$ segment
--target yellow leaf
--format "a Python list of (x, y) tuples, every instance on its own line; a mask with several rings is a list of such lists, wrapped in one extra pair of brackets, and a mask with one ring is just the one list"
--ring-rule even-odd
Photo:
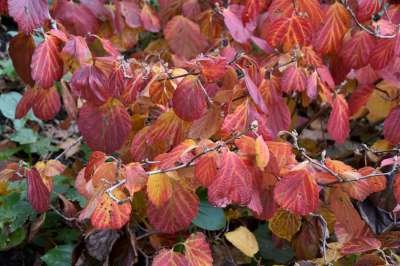
[(394, 101), (391, 101), (391, 99), (395, 99), (397, 96), (398, 89), (387, 82), (383, 81), (375, 86), (382, 91), (374, 90), (367, 103), (366, 106), (369, 112), (367, 117), (370, 122), (376, 122), (382, 120), (387, 117), (392, 107), (398, 104)]
[(285, 210), (281, 209), (277, 211), (269, 222), (269, 229), (277, 236), (286, 240), (291, 241), (292, 237), (298, 232), (301, 226), (301, 217), (297, 215), (291, 213)]
[(169, 176), (165, 174), (161, 173), (160, 174), (156, 174), (152, 175), (148, 178), (147, 185), (147, 193), (149, 198), (152, 203), (158, 207), (159, 207), (167, 201), (171, 196), (173, 191), (173, 187)]
[(239, 227), (233, 231), (226, 233), (225, 234), (226, 239), (247, 256), (252, 257), (259, 251), (259, 248), (258, 243), (253, 233), (249, 231), (246, 227), (242, 226)]

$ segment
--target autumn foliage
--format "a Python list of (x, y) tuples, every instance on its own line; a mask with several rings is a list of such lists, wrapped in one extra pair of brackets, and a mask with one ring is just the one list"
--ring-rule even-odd
[[(400, 209), (400, 174), (397, 174), (400, 136), (399, 78), (400, 60), (400, 3), (383, 0), (234, 0), (230, 1), (170, 0), (147, 1), (133, 0), (83, 0), (77, 1), (17, 0), (0, 0), (0, 12), (13, 18), (20, 32), (9, 42), (9, 53), (16, 71), (27, 88), (16, 109), (16, 118), (22, 118), (31, 110), (41, 120), (50, 121), (63, 111), (71, 128), (75, 126), (92, 153), (85, 167), (75, 177), (75, 188), (87, 201), (86, 206), (72, 215), (88, 234), (94, 229), (131, 230), (138, 238), (135, 245), (149, 237), (154, 257), (148, 262), (154, 265), (217, 265), (217, 246), (226, 240), (261, 264), (262, 258), (257, 254), (260, 243), (252, 249), (237, 240), (246, 235), (251, 240), (254, 223), (265, 223), (274, 236), (270, 245), (290, 246), (295, 252), (292, 261), (309, 260), (317, 266), (351, 254), (364, 254), (359, 261), (386, 260), (379, 251), (399, 248), (396, 218)], [(40, 160), (34, 165), (8, 165), (1, 177), (9, 181), (26, 177), (28, 200), (38, 213), (49, 211), (53, 177), (62, 173), (68, 165), (60, 156), (55, 160)], [(216, 235), (193, 223), (205, 202), (224, 211), (229, 223)], [(372, 208), (385, 209), (393, 223), (375, 217), (363, 206), (373, 199), (387, 202)], [(363, 155), (363, 159), (346, 161), (332, 151), (351, 143), (360, 143), (351, 149), (351, 157)], [(380, 127), (370, 139), (362, 134), (360, 124)], [(329, 257), (336, 250), (340, 255)]]

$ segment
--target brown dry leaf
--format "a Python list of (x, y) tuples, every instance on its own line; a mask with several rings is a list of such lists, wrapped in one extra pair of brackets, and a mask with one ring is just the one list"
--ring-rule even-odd
[[(79, 152), (81, 144), (80, 143), (78, 144), (73, 145), (76, 141), (76, 139), (74, 138), (67, 138), (66, 140), (58, 145), (60, 149), (66, 150), (65, 149), (69, 148), (69, 149), (65, 154), (65, 158), (69, 158), (76, 154), (78, 152)], [(68, 147), (72, 147), (70, 148)]]
[(301, 224), (301, 216), (293, 214), (285, 210), (281, 209), (274, 214), (274, 215), (271, 220), (270, 220), (268, 225), (270, 230), (277, 236), (286, 240), (291, 241), (293, 236), (300, 230)]

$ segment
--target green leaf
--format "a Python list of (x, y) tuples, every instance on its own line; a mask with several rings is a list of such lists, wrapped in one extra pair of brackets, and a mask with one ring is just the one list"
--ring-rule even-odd
[(226, 219), (222, 208), (217, 208), (211, 205), (206, 201), (201, 201), (199, 206), (199, 210), (197, 216), (193, 221), (192, 223), (201, 228), (207, 230), (219, 230), (223, 228), (226, 224)]
[(54, 248), (50, 250), (44, 255), (40, 259), (47, 264), (49, 266), (70, 266), (72, 262), (72, 257), (73, 245), (67, 244), (69, 245), (61, 245)]
[(0, 63), (0, 76), (4, 76), (13, 81), (17, 79), (17, 75), (13, 66), (11, 59), (7, 59), (9, 60), (1, 60)]
[(38, 134), (31, 129), (29, 128), (21, 128), (10, 137), (11, 140), (20, 144), (28, 144), (35, 143), (39, 137)]
[(279, 263), (286, 263), (294, 257), (294, 253), (291, 247), (287, 245), (277, 248), (274, 243), (272, 239), (272, 235), (271, 231), (267, 228), (266, 224), (260, 224), (258, 228), (254, 232), (255, 235), (260, 248), (260, 253), (263, 258), (269, 260)]
[(39, 140), (34, 143), (30, 144), (26, 147), (27, 152), (30, 153), (35, 153), (40, 155), (43, 156), (47, 155), (49, 153), (59, 150), (59, 148), (58, 147), (51, 144), (51, 139), (42, 137), (40, 137)]
[(17, 105), (19, 101), (22, 97), (20, 93), (14, 92), (8, 92), (10, 93), (5, 93), (0, 95), (0, 110), (3, 115), (7, 118), (14, 120), (15, 118), (15, 110)]
[(24, 240), (26, 236), (26, 232), (24, 228), (19, 228), (19, 229), (11, 233), (12, 234), (4, 235), (1, 231), (0, 234), (0, 250), (5, 250), (16, 246), (20, 244)]
[(21, 147), (17, 147), (15, 148), (11, 148), (5, 149), (0, 151), (0, 161), (9, 159), (12, 156), (16, 153), (20, 151), (21, 149)]

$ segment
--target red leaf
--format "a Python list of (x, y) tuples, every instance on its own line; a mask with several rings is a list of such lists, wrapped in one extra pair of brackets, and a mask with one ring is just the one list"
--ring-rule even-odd
[(105, 151), (107, 153), (111, 153), (120, 148), (124, 142), (130, 131), (131, 127), (131, 123), (129, 115), (122, 104), (117, 99), (111, 99), (101, 106), (98, 107), (87, 103), (80, 109), (79, 116), (77, 121), (78, 127), (86, 142), (88, 143), (89, 147), (95, 150)]
[(349, 108), (344, 96), (339, 94), (334, 100), (332, 108), (333, 108), (328, 121), (327, 128), (328, 132), (333, 139), (339, 143), (343, 143), (349, 134), (350, 130), (349, 125)]
[(188, 190), (180, 185), (179, 183), (175, 182), (174, 184), (173, 193), (169, 200), (161, 207), (157, 207), (150, 202), (147, 209), (147, 215), (151, 224), (158, 230), (162, 232), (172, 234), (185, 229), (191, 224), (192, 220), (196, 217), (198, 209), (199, 200), (194, 192)]
[(238, 18), (236, 14), (229, 9), (223, 9), (224, 22), (226, 26), (234, 40), (238, 42), (239, 43), (244, 43), (248, 41), (251, 36), (251, 32), (245, 26), (240, 18)]
[(288, 94), (290, 94), (293, 92), (304, 92), (307, 86), (307, 78), (304, 69), (299, 67), (293, 66), (291, 66), (285, 70), (282, 77), (281, 84), (282, 91)]
[(160, 31), (160, 22), (157, 14), (151, 8), (148, 4), (145, 4), (142, 9), (140, 15), (140, 16), (144, 29), (151, 32), (156, 32)]
[(44, 89), (38, 89), (33, 103), (33, 108), (32, 108), (34, 113), (39, 119), (44, 120), (49, 120), (55, 117), (55, 116), (59, 111), (61, 107), (61, 102), (60, 97), (55, 87), (50, 87), (52, 88)]
[[(171, 19), (167, 24), (164, 29), (164, 34), (167, 41), (171, 49), (174, 53), (187, 59), (193, 58), (203, 51), (208, 46), (206, 38), (202, 34), (198, 25), (190, 20), (180, 15)], [(185, 45), (182, 45), (182, 40), (185, 40)]]
[(121, 10), (122, 15), (125, 17), (125, 21), (128, 26), (134, 28), (140, 27), (142, 24), (140, 18), (140, 13), (141, 11), (137, 2), (135, 1), (124, 0), (120, 2)]
[(370, 85), (359, 85), (353, 92), (350, 97), (348, 104), (350, 111), (350, 115), (353, 115), (359, 111), (366, 104), (374, 89), (374, 86)]
[(20, 119), (24, 117), (29, 111), (32, 107), (35, 101), (37, 90), (28, 87), (23, 95), (23, 96), (18, 103), (17, 107), (16, 108), (15, 117), (16, 119)]
[(33, 54), (35, 49), (35, 44), (32, 35), (27, 35), (23, 33), (19, 33), (19, 34), (12, 38), (10, 42), (8, 51), (14, 67), (16, 72), (23, 81), (27, 84), (33, 87), (34, 85), (34, 81), (31, 75), (31, 67), (30, 69)]
[(162, 249), (154, 258), (152, 265), (155, 266), (187, 266), (190, 264), (189, 263), (184, 255), (180, 253), (176, 252), (172, 250)]
[(65, 81), (62, 80), (61, 83), (61, 94), (64, 107), (70, 118), (75, 120), (77, 117), (78, 113), (77, 102), (73, 95), (71, 93), (70, 88)]
[(209, 245), (206, 240), (206, 238), (204, 234), (200, 232), (192, 234), (184, 243), (185, 251), (185, 256), (188, 261), (188, 265), (193, 266), (213, 266), (213, 260), (211, 250)]
[(85, 39), (83, 37), (79, 36), (71, 36), (69, 40), (65, 43), (65, 45), (62, 50), (62, 52), (71, 56), (77, 59), (77, 60), (81, 65), (89, 62), (92, 58), (91, 53)]
[(358, 6), (356, 15), (359, 21), (363, 22), (366, 21), (370, 20), (372, 15), (378, 13), (381, 9), (383, 1), (379, 0), (357, 0)]
[[(91, 224), (97, 229), (119, 229), (123, 226), (130, 220), (131, 208), (131, 203), (127, 202), (119, 204), (115, 201), (106, 193), (102, 193), (102, 194), (98, 196), (98, 202), (91, 217)], [(125, 198), (125, 194), (117, 189), (113, 194), (117, 199), (121, 200)]]
[(343, 228), (347, 235), (348, 235), (347, 240), (358, 237), (364, 234), (363, 230), (366, 224), (361, 218), (357, 211), (355, 209), (353, 205), (349, 196), (340, 188), (337, 188), (330, 192), (330, 208), (335, 215), (336, 220), (336, 224), (340, 224)]
[(28, 200), (34, 209), (38, 212), (44, 212), (48, 209), (50, 202), (50, 191), (44, 182), (42, 178), (36, 168), (31, 169), (27, 170), (27, 186), (28, 184), (27, 192), (27, 196)]
[(398, 144), (400, 141), (400, 107), (396, 107), (391, 110), (389, 114), (386, 118), (384, 122), (384, 131), (383, 131), (385, 138), (394, 144)]
[(283, 51), (287, 52), (295, 46), (304, 46), (309, 44), (311, 40), (312, 32), (312, 27), (308, 19), (300, 17), (296, 15), (292, 15), (291, 17), (282, 17), (272, 21), (268, 21), (263, 25), (261, 34), (272, 47), (278, 47), (282, 46)]
[(52, 13), (54, 18), (58, 20), (68, 29), (70, 33), (83, 36), (88, 33), (96, 33), (100, 25), (96, 17), (86, 5), (65, 0), (58, 0), (55, 5)]
[(182, 119), (190, 122), (198, 119), (202, 117), (206, 113), (207, 109), (207, 103), (206, 96), (199, 84), (200, 80), (196, 77), (192, 76), (188, 76), (183, 79), (178, 85), (175, 91), (172, 99), (172, 103), (175, 113)]
[(32, 78), (36, 81), (37, 85), (43, 88), (50, 88), (55, 83), (53, 82), (58, 80), (62, 77), (63, 73), (63, 62), (59, 54), (60, 44), (60, 40), (55, 37), (50, 35), (46, 35), (44, 41), (40, 44), (38, 46), (33, 53), (31, 66), (32, 74)]
[(400, 204), (400, 173), (397, 173), (394, 178), (393, 189), (393, 193), (397, 202), (397, 204)]
[(317, 50), (323, 53), (332, 53), (338, 50), (338, 49), (345, 34), (349, 28), (351, 22), (351, 18), (348, 12), (344, 6), (340, 2), (336, 2), (329, 6), (324, 23), (321, 29), (320, 29), (314, 42), (315, 46)]
[(378, 249), (381, 247), (381, 243), (378, 239), (370, 237), (363, 237), (356, 239), (352, 239), (352, 240), (346, 243), (341, 247), (340, 252), (341, 254), (346, 255), (358, 253), (363, 253), (369, 251)]
[(375, 41), (373, 37), (368, 33), (364, 31), (358, 31), (350, 38), (344, 42), (343, 46), (340, 51), (340, 57), (343, 62), (347, 67), (357, 69), (362, 67), (368, 64), (371, 53), (375, 46)]
[(396, 42), (395, 39), (378, 39), (374, 48), (372, 49), (369, 61), (371, 66), (376, 70), (384, 68), (393, 58), (394, 54), (394, 50)]
[(277, 203), (283, 208), (293, 213), (301, 215), (307, 215), (317, 209), (319, 204), (319, 192), (318, 187), (316, 182), (307, 170), (296, 170), (290, 172), (284, 176), (282, 178), (275, 187), (274, 192), (274, 198)]
[(75, 96), (83, 98), (95, 104), (102, 104), (110, 97), (111, 93), (106, 89), (105, 85), (107, 81), (107, 77), (100, 69), (95, 66), (90, 65), (86, 65), (75, 71), (71, 79), (71, 89)]
[(250, 96), (257, 106), (263, 113), (267, 113), (268, 110), (260, 91), (257, 87), (254, 82), (246, 71), (244, 71), (245, 73), (244, 80), (248, 91), (250, 95)]
[(236, 153), (229, 151), (224, 151), (221, 156), (221, 166), (218, 171), (214, 181), (208, 188), (208, 198), (210, 202), (219, 207), (224, 207), (232, 203), (241, 205), (245, 205), (250, 202), (252, 194), (253, 178), (248, 168)]
[(50, 18), (48, 10), (48, 1), (44, 0), (8, 0), (8, 9), (9, 15), (13, 17), (18, 24), (19, 30), (23, 31), (24, 33), (28, 34), (34, 29), (41, 27), (46, 20)]

